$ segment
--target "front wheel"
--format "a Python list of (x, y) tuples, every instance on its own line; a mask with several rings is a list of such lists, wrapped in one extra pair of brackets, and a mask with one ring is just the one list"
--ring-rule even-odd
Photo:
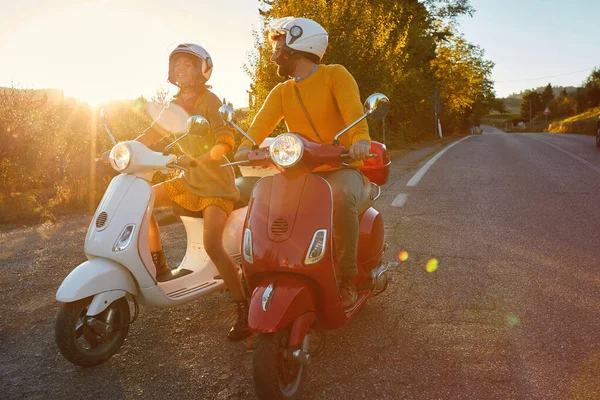
[(112, 303), (105, 311), (94, 317), (105, 324), (108, 318), (112, 317), (110, 322), (113, 328), (111, 332), (101, 332), (99, 328), (88, 325), (86, 314), (93, 297), (89, 297), (78, 301), (63, 304), (57, 318), (55, 329), (55, 339), (61, 353), (66, 359), (74, 364), (84, 367), (90, 367), (98, 365), (108, 360), (122, 345), (128, 333), (130, 318), (129, 304), (125, 298), (121, 298)]
[(274, 333), (264, 334), (259, 334), (255, 342), (252, 363), (254, 385), (258, 398), (262, 400), (284, 400), (296, 399), (300, 394), (306, 375), (306, 366), (292, 360), (286, 356), (288, 352), (289, 330), (285, 329)]

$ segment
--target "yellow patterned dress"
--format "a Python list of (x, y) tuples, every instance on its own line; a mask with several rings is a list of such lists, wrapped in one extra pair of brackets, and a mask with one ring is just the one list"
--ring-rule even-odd
[[(216, 206), (224, 210), (229, 215), (233, 210), (235, 201), (219, 197), (202, 197), (188, 191), (182, 182), (178, 177), (165, 182), (163, 184), (170, 200), (176, 203), (182, 207), (188, 210), (197, 212), (202, 211), (209, 206)], [(228, 145), (233, 150), (235, 143), (233, 137), (230, 138), (223, 135), (218, 137), (214, 144), (220, 143)]]

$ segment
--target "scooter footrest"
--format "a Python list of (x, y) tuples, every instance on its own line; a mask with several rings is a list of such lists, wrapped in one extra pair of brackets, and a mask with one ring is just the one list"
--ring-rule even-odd
[(175, 269), (177, 270), (173, 270), (169, 273), (157, 277), (157, 281), (160, 282), (166, 282), (191, 274), (193, 271), (186, 269)]

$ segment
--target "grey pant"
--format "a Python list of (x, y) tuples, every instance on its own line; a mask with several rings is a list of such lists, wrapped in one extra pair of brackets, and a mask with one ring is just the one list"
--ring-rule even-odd
[(370, 185), (366, 185), (362, 174), (354, 168), (346, 168), (340, 170), (314, 173), (324, 179), (331, 185), (333, 197), (333, 237), (336, 248), (336, 255), (338, 262), (338, 275), (353, 276), (357, 274), (357, 252), (359, 233), (359, 214), (365, 211), (371, 204), (370, 193)]

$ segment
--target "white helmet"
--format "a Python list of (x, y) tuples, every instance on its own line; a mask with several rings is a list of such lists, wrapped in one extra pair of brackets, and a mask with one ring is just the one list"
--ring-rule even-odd
[(314, 54), (321, 60), (326, 50), (328, 43), (328, 34), (323, 27), (316, 22), (306, 18), (286, 17), (274, 20), (267, 26), (268, 32), (275, 32), (281, 34), (285, 34), (285, 44), (290, 48), (294, 50)]
[(199, 74), (204, 78), (204, 81), (208, 81), (211, 75), (213, 67), (213, 62), (208, 52), (200, 45), (189, 43), (184, 43), (177, 46), (171, 53), (169, 57), (169, 70), (168, 81), (176, 86), (176, 82), (174, 70), (174, 66), (172, 62), (174, 55), (183, 53), (192, 55), (199, 60), (198, 69)]

